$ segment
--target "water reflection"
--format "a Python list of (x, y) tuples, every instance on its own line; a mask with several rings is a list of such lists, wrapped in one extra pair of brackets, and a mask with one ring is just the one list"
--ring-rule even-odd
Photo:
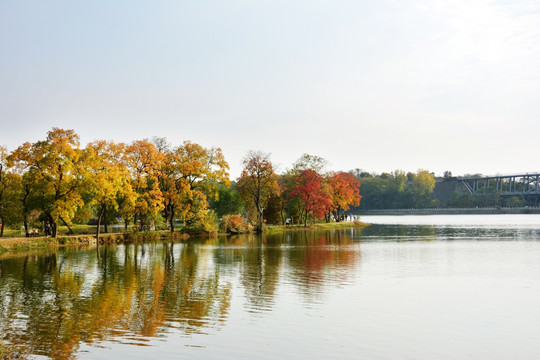
[(362, 241), (366, 242), (371, 240), (378, 241), (416, 241), (453, 240), (471, 239), (494, 240), (527, 240), (536, 240), (540, 235), (540, 230), (538, 226), (532, 227), (517, 227), (512, 228), (506, 227), (469, 227), (450, 225), (445, 226), (427, 225), (380, 224), (374, 224), (365, 228), (362, 232)]
[(105, 340), (144, 346), (153, 338), (165, 332), (176, 331), (185, 337), (225, 327), (230, 312), (233, 295), (241, 299), (247, 313), (263, 313), (272, 311), (279, 287), (292, 288), (308, 302), (316, 301), (331, 287), (346, 285), (354, 275), (354, 269), (360, 258), (359, 233), (348, 231), (331, 231), (319, 233), (301, 231), (292, 233), (266, 236), (251, 235), (227, 237), (181, 243), (156, 243), (102, 246), (97, 249), (65, 249), (0, 259), (0, 330), (6, 341), (29, 344), (37, 354), (59, 359), (74, 358), (82, 343), (96, 345)]

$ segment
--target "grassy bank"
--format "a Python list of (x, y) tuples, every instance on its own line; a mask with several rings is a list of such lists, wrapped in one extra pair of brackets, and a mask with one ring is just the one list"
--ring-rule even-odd
[[(58, 232), (59, 236), (72, 235), (88, 235), (95, 234), (96, 230), (96, 225), (86, 225), (78, 224), (72, 226), (71, 229), (73, 232), (73, 234), (69, 234), (69, 229), (65, 226), (58, 226)], [(21, 238), (25, 237), (24, 229), (8, 229), (4, 229), (4, 237), (9, 238)], [(30, 230), (36, 231), (39, 235), (43, 235), (43, 229), (30, 228)], [(104, 226), (101, 226), (102, 231), (104, 230)]]
[(344, 229), (353, 228), (360, 229), (369, 225), (365, 223), (358, 221), (352, 222), (342, 222), (320, 223), (310, 224), (306, 227), (303, 225), (270, 225), (265, 228), (268, 233), (280, 232), (289, 231), (312, 230), (325, 230)]
[[(72, 235), (68, 236), (60, 236), (56, 238), (48, 237), (36, 237), (28, 238), (24, 237), (12, 238), (0, 238), (0, 252), (11, 251), (26, 251), (34, 249), (52, 247), (91, 245), (96, 245), (96, 238), (92, 235)], [(118, 243), (122, 243), (140, 241), (153, 241), (171, 239), (179, 240), (187, 237), (186, 235), (178, 233), (171, 234), (169, 231), (153, 231), (151, 232), (138, 232), (116, 233), (108, 233), (100, 235), (100, 244)]]

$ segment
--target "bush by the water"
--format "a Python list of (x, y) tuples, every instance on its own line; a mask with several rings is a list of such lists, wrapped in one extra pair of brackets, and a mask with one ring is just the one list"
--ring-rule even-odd
[(251, 231), (251, 226), (247, 222), (243, 216), (237, 215), (226, 215), (222, 217), (220, 227), (221, 231), (234, 234), (239, 233), (245, 233)]
[(219, 224), (217, 216), (213, 210), (205, 212), (202, 216), (199, 217), (191, 224), (182, 229), (182, 232), (186, 233), (190, 235), (208, 235), (217, 234), (219, 228)]

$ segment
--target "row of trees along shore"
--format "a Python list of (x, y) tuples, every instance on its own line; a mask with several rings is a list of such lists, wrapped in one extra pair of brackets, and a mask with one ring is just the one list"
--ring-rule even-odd
[(228, 172), (229, 167), (220, 148), (206, 148), (189, 141), (174, 147), (163, 138), (133, 141), (129, 144), (98, 140), (81, 147), (78, 134), (71, 130), (53, 128), (44, 140), (22, 145), (10, 152), (0, 146), (0, 237), (6, 227), (24, 229), (27, 237), (35, 228), (42, 229), (56, 238), (60, 225), (65, 225), (72, 234), (73, 224), (87, 224), (91, 222), (97, 226), (96, 237), (99, 238), (101, 225), (108, 231), (108, 224), (123, 223), (125, 229), (141, 230), (167, 228), (174, 233), (176, 223), (182, 223), (187, 232), (216, 232), (221, 221), (225, 230), (238, 233), (252, 228), (262, 232), (264, 223), (280, 224), (293, 223), (306, 225), (315, 220), (340, 221), (343, 212), (360, 204), (360, 181), (349, 172), (323, 172), (326, 162), (322, 158), (305, 154), (285, 174), (277, 175), (268, 155), (261, 152), (251, 152), (247, 154), (241, 176), (231, 185)]
[(436, 182), (433, 174), (426, 170), (420, 169), (415, 173), (398, 170), (388, 173), (375, 174), (363, 171), (358, 168), (350, 172), (362, 182), (362, 192), (364, 199), (362, 205), (362, 209), (393, 209), (416, 208), (428, 208), (438, 206), (438, 200), (432, 197)]

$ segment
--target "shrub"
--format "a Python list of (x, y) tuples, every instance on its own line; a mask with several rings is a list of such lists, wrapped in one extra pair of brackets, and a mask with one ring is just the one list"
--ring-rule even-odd
[(182, 231), (191, 235), (209, 235), (216, 234), (219, 228), (217, 216), (213, 210), (210, 210), (199, 217), (190, 225), (182, 229)]
[(245, 233), (250, 231), (250, 228), (245, 218), (240, 215), (224, 215), (221, 221), (221, 231), (234, 234), (239, 233)]

